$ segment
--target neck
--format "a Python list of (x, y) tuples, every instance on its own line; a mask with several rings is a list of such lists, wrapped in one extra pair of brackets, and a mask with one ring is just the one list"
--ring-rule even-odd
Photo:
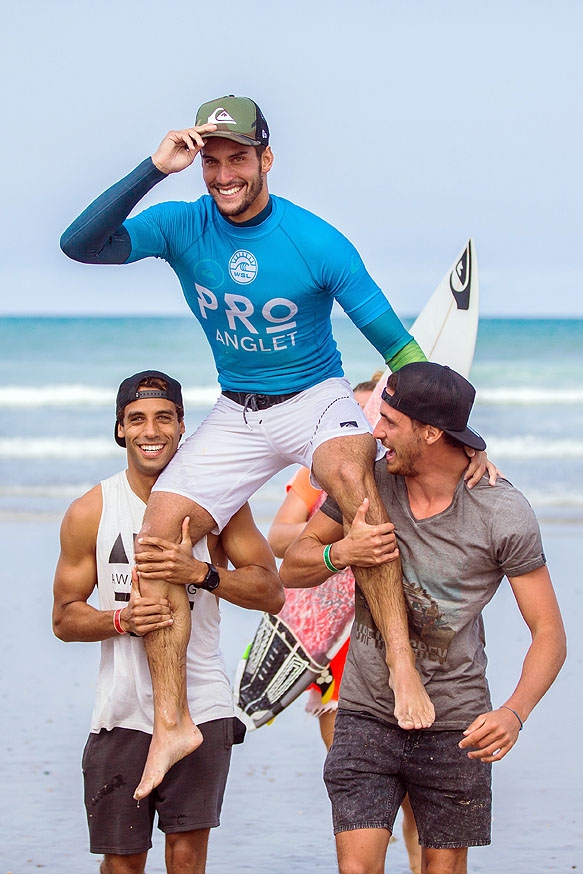
[(129, 468), (126, 468), (126, 476), (131, 489), (143, 502), (147, 504), (152, 489), (158, 477), (158, 473), (150, 475), (143, 474)]
[(423, 519), (428, 518), (444, 511), (451, 505), (459, 480), (467, 466), (468, 460), (463, 450), (449, 447), (444, 448), (435, 453), (426, 453), (426, 457), (420, 466), (418, 475), (404, 477), (411, 511), (416, 519)]
[(270, 197), (268, 197), (267, 204), (256, 214), (250, 218), (242, 220), (241, 219), (237, 220), (238, 217), (233, 217), (223, 216), (226, 220), (228, 222), (239, 227), (252, 227), (260, 224), (268, 218), (272, 211), (273, 205)]

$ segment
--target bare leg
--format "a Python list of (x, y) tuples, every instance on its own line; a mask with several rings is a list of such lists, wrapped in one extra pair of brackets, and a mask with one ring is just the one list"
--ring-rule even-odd
[(357, 829), (340, 832), (336, 835), (336, 845), (339, 870), (340, 874), (383, 874), (386, 854), (391, 832), (381, 828), (372, 828), (370, 829)]
[[(154, 700), (154, 723), (152, 740), (142, 777), (134, 795), (137, 800), (144, 798), (160, 783), (170, 768), (178, 761), (196, 749), (203, 742), (202, 734), (191, 718), (188, 707), (186, 683), (186, 651), (190, 635), (190, 606), (185, 587), (164, 582), (140, 580), (141, 595), (163, 597), (169, 600), (174, 621), (171, 627), (148, 633), (144, 639), (151, 675)], [(181, 523), (186, 516), (190, 516), (190, 533), (194, 544), (216, 526), (214, 521), (204, 508), (181, 496), (163, 492), (154, 492), (149, 499), (140, 536), (155, 536), (178, 542), (180, 538)]]
[(409, 799), (407, 794), (402, 802), (403, 818), (402, 829), (409, 860), (409, 864), (412, 874), (421, 874), (421, 848), (419, 843), (417, 827)]
[(433, 849), (424, 847), (422, 850), (422, 874), (467, 874), (467, 848), (461, 848)]
[[(406, 729), (428, 728), (435, 719), (434, 709), (415, 666), (415, 662), (408, 635), (408, 623), (402, 584), (400, 561), (394, 561), (372, 568), (353, 568), (356, 581), (365, 596), (375, 622), (386, 644), (386, 659), (389, 670), (389, 682), (395, 697), (394, 714), (400, 727)], [(389, 519), (376, 487), (373, 470), (376, 442), (371, 435), (356, 435), (351, 437), (334, 438), (319, 446), (315, 451), (312, 462), (315, 476), (322, 487), (334, 497), (341, 509), (348, 529), (365, 496), (369, 499), (368, 523), (378, 524)]]
[(210, 828), (166, 835), (166, 848), (165, 857), (167, 874), (205, 874)]
[(324, 711), (319, 717), (320, 734), (328, 752), (331, 748), (334, 735), (335, 720), (337, 711)]

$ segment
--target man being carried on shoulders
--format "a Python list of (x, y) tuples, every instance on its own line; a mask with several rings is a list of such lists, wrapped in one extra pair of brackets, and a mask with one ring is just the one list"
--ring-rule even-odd
[[(222, 393), (214, 409), (156, 483), (145, 516), (142, 534), (178, 542), (182, 520), (189, 516), (192, 542), (222, 527), (256, 490), (278, 471), (293, 463), (309, 467), (318, 484), (335, 497), (350, 522), (366, 497), (369, 501), (367, 520), (375, 524), (389, 521), (378, 496), (372, 471), (377, 448), (368, 423), (353, 396), (332, 334), (331, 311), (335, 299), (393, 370), (425, 357), (368, 273), (356, 249), (339, 231), (313, 214), (268, 191), (267, 177), (273, 163), (267, 123), (258, 105), (247, 97), (226, 96), (201, 105), (194, 127), (168, 133), (154, 154), (90, 205), (64, 233), (61, 243), (64, 252), (74, 259), (93, 264), (125, 264), (149, 257), (165, 258), (179, 278), (187, 303), (203, 328), (213, 352)], [(151, 751), (135, 798), (146, 796), (172, 764), (200, 744), (200, 733), (179, 702), (184, 700), (183, 652), (188, 638), (189, 612), (182, 590), (163, 579), (144, 579), (144, 592), (167, 597), (179, 622), (150, 634), (146, 641), (158, 705)], [(359, 584), (366, 593), (387, 648), (397, 720), (404, 729), (428, 727), (434, 719), (434, 708), (417, 673), (407, 635), (406, 618), (398, 561), (386, 566), (359, 569)], [(199, 153), (208, 194), (193, 202), (160, 203), (128, 219), (129, 214), (145, 194), (172, 174), (189, 168)], [(474, 483), (484, 472), (484, 457), (480, 457), (468, 473)], [(138, 568), (148, 562), (153, 550), (138, 553)]]
[[(437, 712), (432, 727), (408, 732), (399, 727), (387, 669), (385, 644), (365, 593), (357, 585), (355, 619), (341, 690), (333, 747), (326, 760), (324, 776), (331, 801), (340, 873), (360, 871), (381, 874), (396, 813), (406, 792), (415, 815), (423, 855), (422, 870), (443, 874), (466, 874), (468, 847), (490, 843), (491, 806), (490, 765), (502, 759), (515, 743), (526, 719), (559, 673), (566, 651), (563, 625), (543, 553), (539, 527), (529, 503), (508, 481), (499, 479), (493, 490), (484, 478), (471, 491), (464, 487), (465, 445), (484, 450), (485, 442), (466, 425), (476, 392), (469, 382), (453, 370), (431, 362), (410, 363), (389, 377), (374, 434), (387, 450), (374, 469), (379, 492), (394, 522), (402, 565), (411, 641), (419, 671)], [(285, 586), (316, 586), (329, 576), (323, 553), (337, 566), (375, 565), (379, 539), (373, 527), (358, 517), (344, 535), (342, 511), (330, 498), (287, 552), (279, 573)], [(495, 592), (506, 575), (532, 637), (514, 692), (493, 710), (486, 678), (482, 611)]]

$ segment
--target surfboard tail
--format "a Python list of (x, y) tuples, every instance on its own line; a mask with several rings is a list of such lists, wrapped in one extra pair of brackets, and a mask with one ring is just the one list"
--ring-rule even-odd
[(293, 631), (278, 617), (264, 613), (255, 636), (242, 661), (235, 683), (235, 699), (239, 714), (250, 729), (257, 728), (269, 722), (303, 692), (325, 668), (310, 657)]

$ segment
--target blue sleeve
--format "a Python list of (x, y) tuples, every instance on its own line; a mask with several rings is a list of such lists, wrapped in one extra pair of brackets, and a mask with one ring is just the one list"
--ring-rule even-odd
[(97, 198), (67, 229), (62, 235), (60, 243), (62, 251), (72, 259), (84, 263), (107, 264), (124, 264), (128, 259), (132, 250), (130, 236), (123, 223), (133, 208), (155, 184), (166, 178), (166, 174), (157, 169), (149, 157), (133, 171)]
[(361, 258), (354, 246), (344, 237), (337, 232), (334, 248), (335, 257), (331, 263), (331, 270), (324, 277), (325, 282), (342, 308), (371, 344), (388, 360), (395, 355), (413, 339), (396, 314), (382, 291), (369, 275)]

